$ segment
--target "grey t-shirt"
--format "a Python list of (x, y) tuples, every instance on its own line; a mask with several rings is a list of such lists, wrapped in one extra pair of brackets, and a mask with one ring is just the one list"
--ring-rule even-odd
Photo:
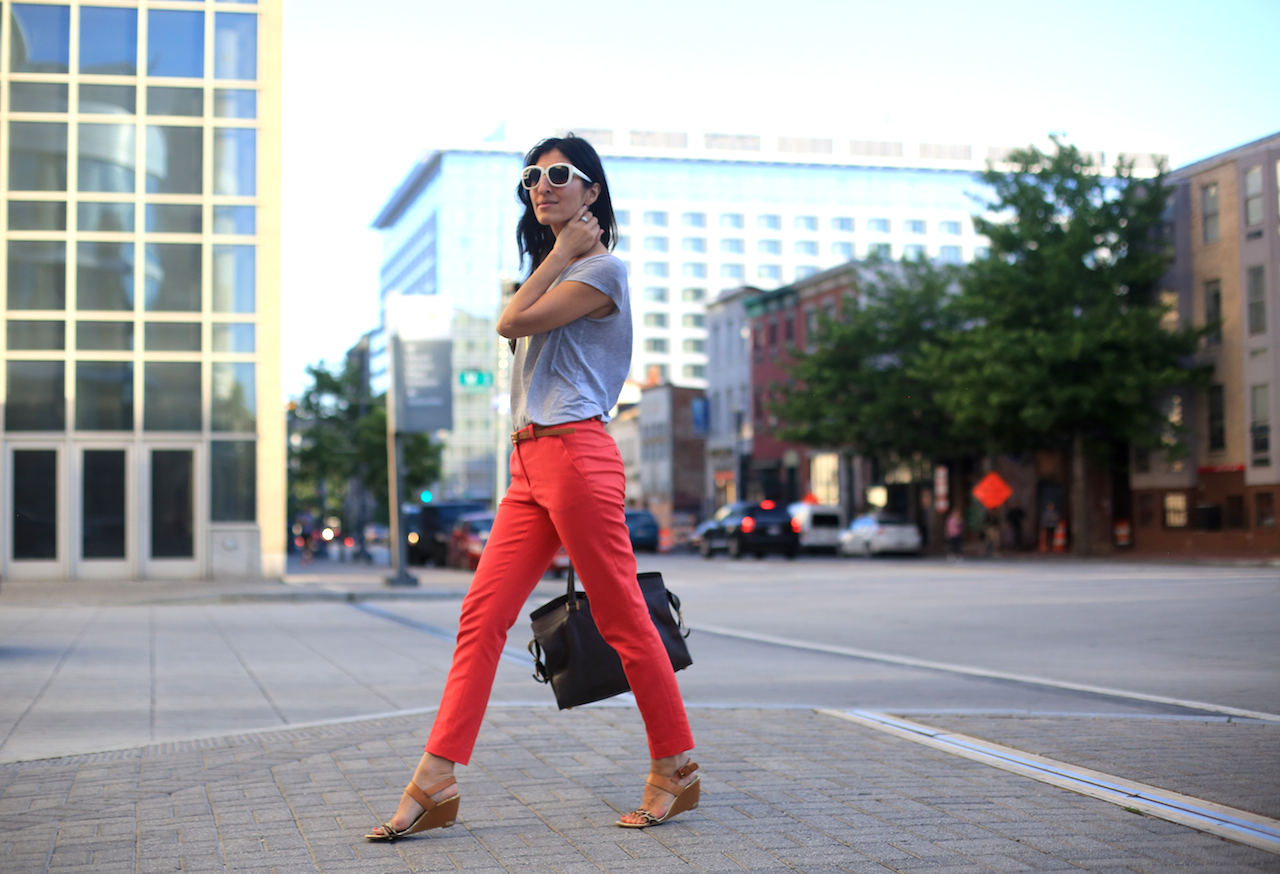
[(511, 407), (513, 429), (519, 430), (532, 423), (548, 426), (600, 416), (606, 422), (629, 372), (632, 347), (632, 322), (626, 269), (620, 260), (610, 254), (602, 254), (571, 264), (551, 286), (571, 279), (591, 286), (606, 294), (616, 304), (616, 311), (598, 320), (585, 316), (553, 330), (517, 340), (513, 369)]

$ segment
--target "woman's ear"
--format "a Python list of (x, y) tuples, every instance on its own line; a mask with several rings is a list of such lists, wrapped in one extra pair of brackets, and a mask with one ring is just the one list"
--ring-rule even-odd
[(593, 183), (586, 193), (585, 200), (585, 205), (590, 205), (598, 199), (600, 192), (600, 185), (597, 183)]

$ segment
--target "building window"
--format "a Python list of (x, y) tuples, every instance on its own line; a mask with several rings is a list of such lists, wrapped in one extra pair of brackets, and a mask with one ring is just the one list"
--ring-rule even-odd
[(706, 292), (705, 288), (691, 288), (682, 288), (682, 300), (687, 303), (699, 303), (705, 300)]
[(204, 26), (205, 16), (203, 11), (191, 11), (159, 10), (151, 9), (148, 16), (147, 74), (154, 77), (199, 78), (204, 77)]
[(1243, 495), (1232, 495), (1225, 498), (1223, 509), (1223, 526), (1228, 529), (1243, 529), (1248, 527)]
[(817, 230), (818, 224), (818, 219), (814, 216), (797, 216), (795, 219), (795, 230), (808, 231), (812, 232)]
[(877, 233), (889, 233), (891, 228), (889, 219), (880, 218), (868, 220), (868, 230)]
[(772, 214), (768, 214), (758, 216), (757, 221), (757, 227), (762, 230), (779, 230), (781, 226), (781, 216)]
[(705, 340), (697, 338), (683, 339), (682, 346), (683, 353), (694, 354), (704, 354), (706, 350), (706, 345)]
[(1270, 465), (1269, 453), (1270, 449), (1270, 441), (1269, 384), (1252, 385), (1250, 394), (1251, 402), (1251, 449), (1253, 466), (1262, 467)]
[(257, 14), (247, 13), (219, 12), (215, 15), (214, 78), (252, 81), (257, 78)]
[(1153, 527), (1155, 520), (1155, 499), (1154, 495), (1148, 494), (1141, 494), (1138, 499), (1138, 525), (1141, 527)]
[(776, 281), (781, 281), (781, 269), (780, 265), (760, 265), (758, 268), (758, 278), (763, 280)]
[(1164, 495), (1164, 524), (1166, 528), (1185, 528), (1188, 524), (1188, 518), (1187, 497), (1185, 493), (1177, 492), (1171, 492)]
[(942, 263), (951, 264), (960, 264), (962, 259), (961, 252), (961, 248), (958, 246), (944, 245), (939, 248), (939, 259)]
[(643, 314), (643, 326), (653, 328), (664, 328), (668, 327), (668, 317), (666, 313), (654, 312), (648, 312)]
[(615, 221), (620, 227), (629, 226), (630, 222), (630, 210), (615, 210)]
[(212, 280), (212, 308), (214, 312), (250, 314), (256, 311), (256, 247), (251, 245), (213, 245), (212, 250), (213, 261)]
[(252, 441), (233, 441), (215, 440), (210, 442), (210, 519), (214, 522), (251, 522), (256, 520), (256, 443)]
[(726, 213), (720, 215), (720, 227), (728, 229), (742, 229), (744, 226), (744, 216), (740, 213)]
[(904, 223), (906, 232), (914, 234), (926, 234), (926, 222), (922, 220), (909, 220)]
[(1202, 239), (1205, 244), (1219, 241), (1219, 207), (1218, 184), (1213, 184), (1201, 186)]
[(1222, 339), (1221, 321), (1222, 317), (1221, 283), (1218, 279), (1204, 283), (1204, 299), (1205, 321), (1206, 325), (1215, 325), (1206, 336), (1206, 345), (1221, 345)]
[(665, 287), (645, 287), (643, 291), (643, 300), (653, 302), (662, 302), (664, 303), (668, 301), (668, 289)]
[(925, 257), (925, 247), (920, 244), (908, 244), (903, 246), (903, 259), (915, 260), (922, 259)]
[(1224, 385), (1211, 385), (1208, 391), (1208, 442), (1210, 451), (1222, 451), (1226, 449), (1225, 430), (1225, 414)]
[(646, 262), (643, 269), (644, 275), (650, 277), (666, 278), (669, 274), (668, 264), (664, 262)]
[[(682, 316), (682, 326), (686, 328), (695, 328), (700, 329), (705, 327), (705, 316), (701, 313), (687, 313)], [(702, 291), (699, 289), (686, 289), (686, 291)]]
[(842, 232), (853, 232), (854, 228), (854, 220), (850, 217), (836, 217), (832, 219), (831, 226), (833, 231)]
[(854, 257), (854, 244), (849, 242), (838, 242), (832, 244), (832, 255), (843, 259), (850, 260)]
[(66, 431), (65, 379), (65, 361), (17, 361), (11, 360), (6, 363), (6, 380), (5, 430), (10, 432), (23, 431)]
[(706, 214), (701, 212), (686, 212), (682, 214), (682, 223), (684, 227), (703, 228), (706, 226)]
[(630, 245), (630, 237), (625, 235), (620, 235), (617, 239), (615, 247), (615, 251), (624, 252), (629, 252), (631, 248)]
[(685, 364), (682, 369), (684, 379), (705, 379), (705, 365), (697, 364)]
[(148, 362), (144, 366), (143, 429), (147, 431), (200, 431), (202, 427), (201, 396), (201, 365), (197, 362)]
[(984, 259), (990, 256), (990, 251), (989, 247), (983, 246), (979, 246), (974, 248), (974, 259), (979, 260)]
[(644, 351), (648, 353), (668, 353), (668, 340), (665, 338), (651, 338), (644, 339)]
[(871, 243), (868, 248), (868, 257), (888, 259), (892, 257), (890, 244), (886, 243)]
[(651, 378), (655, 380), (659, 383), (665, 383), (668, 378), (668, 365), (661, 363), (652, 362), (645, 365), (645, 370), (646, 378)]
[(213, 186), (215, 195), (254, 196), (256, 191), (257, 130), (250, 128), (218, 128), (213, 131)]
[(809, 278), (819, 272), (819, 268), (811, 265), (804, 265), (796, 267), (795, 276), (797, 281)]
[(961, 235), (961, 223), (957, 221), (943, 221), (939, 223), (939, 232), (946, 235)]
[(806, 256), (818, 256), (818, 245), (816, 241), (797, 241), (795, 244), (795, 254)]
[(1255, 497), (1255, 510), (1256, 528), (1274, 528), (1276, 524), (1274, 493), (1270, 492), (1256, 492)]
[(685, 237), (682, 241), (682, 249), (684, 252), (701, 254), (707, 251), (706, 239), (698, 237)]
[(668, 214), (664, 211), (645, 211), (643, 214), (643, 223), (648, 226), (661, 227), (666, 227), (668, 223)]
[(643, 239), (643, 247), (645, 251), (660, 252), (664, 253), (668, 251), (668, 240), (666, 237), (648, 236)]
[(725, 279), (738, 280), (743, 280), (745, 273), (744, 266), (740, 264), (722, 264), (720, 270), (721, 277)]
[(1260, 265), (1248, 268), (1247, 275), (1247, 318), (1250, 336), (1266, 333), (1266, 314), (1265, 281), (1264, 267)]
[(772, 255), (781, 255), (781, 241), (765, 239), (757, 242), (757, 251), (759, 254)]
[(707, 268), (706, 264), (700, 263), (685, 263), (682, 267), (682, 275), (687, 278), (704, 279), (707, 275)]
[[(10, 4), (7, 11), (14, 34), (11, 38), (13, 47), (25, 42), (25, 52), (13, 52), (10, 60), (11, 72), (40, 73), (69, 73), (70, 45), (70, 11), (67, 5), (52, 6), (21, 4)], [(21, 41), (17, 34), (25, 34), (27, 39)]]
[(742, 254), (745, 250), (745, 245), (742, 239), (729, 238), (720, 240), (720, 252), (728, 254)]
[(1262, 181), (1262, 168), (1260, 165), (1246, 170), (1244, 180), (1245, 198), (1244, 202), (1246, 227), (1254, 227), (1262, 224), (1263, 218)]

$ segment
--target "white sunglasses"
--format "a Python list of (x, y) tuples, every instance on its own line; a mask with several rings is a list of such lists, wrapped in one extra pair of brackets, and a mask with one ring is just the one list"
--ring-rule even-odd
[(536, 188), (540, 183), (544, 170), (549, 183), (554, 187), (562, 187), (568, 184), (575, 174), (589, 184), (593, 181), (570, 163), (556, 163), (544, 168), (536, 165), (531, 165), (524, 168), (521, 174), (521, 184), (524, 189), (529, 190)]

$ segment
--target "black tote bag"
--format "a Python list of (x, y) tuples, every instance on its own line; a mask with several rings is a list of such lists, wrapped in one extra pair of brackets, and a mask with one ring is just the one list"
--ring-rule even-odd
[[(535, 662), (534, 679), (551, 685), (560, 709), (568, 709), (631, 691), (618, 654), (602, 637), (591, 614), (587, 594), (575, 590), (575, 572), (570, 566), (566, 593), (530, 613), (534, 637), (527, 647)], [(667, 590), (660, 573), (647, 571), (636, 576), (650, 614), (662, 640), (674, 670), (679, 671), (693, 664), (685, 640), (689, 632), (684, 623), (678, 597)]]

